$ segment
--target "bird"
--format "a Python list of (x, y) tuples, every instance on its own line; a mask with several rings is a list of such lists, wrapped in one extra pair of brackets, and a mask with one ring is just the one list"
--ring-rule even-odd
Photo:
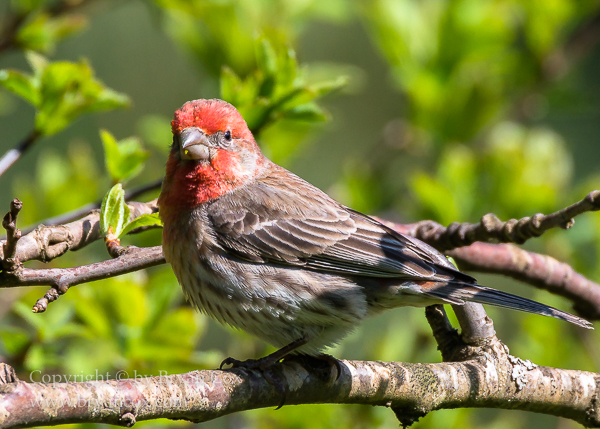
[(227, 358), (224, 364), (264, 369), (292, 354), (319, 356), (327, 347), (335, 344), (367, 318), (396, 307), (441, 304), (461, 305), (472, 302), (504, 307), (561, 319), (585, 328), (593, 327), (586, 320), (540, 303), (478, 284), (475, 278), (460, 271), (442, 254), (429, 245), (413, 237), (396, 232), (375, 219), (341, 204), (316, 187), (270, 160), (262, 153), (244, 119), (233, 105), (218, 99), (198, 99), (186, 103), (175, 112), (172, 126), (173, 139), (158, 204), (163, 226), (162, 243), (164, 254), (188, 300), (202, 312), (222, 323), (250, 333), (277, 347), (277, 351), (265, 357), (243, 361)]

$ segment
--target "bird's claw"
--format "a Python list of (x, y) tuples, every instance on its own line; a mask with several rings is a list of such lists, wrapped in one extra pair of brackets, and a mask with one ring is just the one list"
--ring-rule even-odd
[(237, 368), (256, 369), (254, 368), (250, 368), (248, 364), (250, 360), (244, 361), (240, 361), (231, 357), (228, 357), (222, 361), (219, 367), (221, 371), (225, 365), (226, 366), (231, 365), (231, 368)]
[(277, 373), (274, 370), (279, 363), (277, 360), (269, 359), (269, 355), (267, 357), (259, 359), (250, 359), (242, 361), (229, 357), (222, 361), (219, 368), (221, 369), (225, 366), (231, 365), (231, 368), (240, 368), (248, 370), (254, 370), (260, 372), (267, 382), (274, 387), (276, 391), (280, 394), (281, 398), (276, 410), (280, 409), (285, 403), (289, 388), (286, 380), (281, 376), (281, 372)]

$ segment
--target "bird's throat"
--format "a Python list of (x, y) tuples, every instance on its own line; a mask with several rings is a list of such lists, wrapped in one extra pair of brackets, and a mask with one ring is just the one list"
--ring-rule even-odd
[(171, 155), (167, 163), (166, 174), (159, 200), (160, 214), (164, 222), (181, 211), (192, 209), (200, 204), (213, 200), (241, 185), (241, 178), (237, 171), (235, 160), (225, 154), (221, 153), (209, 162), (182, 161)]

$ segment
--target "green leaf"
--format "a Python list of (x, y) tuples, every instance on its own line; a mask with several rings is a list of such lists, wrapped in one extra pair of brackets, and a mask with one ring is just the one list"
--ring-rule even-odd
[(26, 59), (29, 65), (32, 69), (36, 78), (40, 79), (44, 71), (47, 67), (49, 63), (46, 57), (33, 51), (26, 51), (25, 54)]
[(21, 97), (33, 105), (38, 107), (40, 100), (39, 90), (36, 86), (34, 77), (27, 75), (16, 70), (10, 70), (4, 69), (0, 71), (0, 82), (5, 88)]
[(100, 133), (105, 152), (105, 164), (113, 182), (123, 182), (135, 176), (141, 172), (145, 161), (149, 155), (143, 148), (141, 143), (138, 138), (133, 137), (127, 138), (117, 142), (113, 135), (105, 130), (101, 130)]
[(278, 68), (277, 54), (268, 39), (263, 38), (258, 45), (257, 54), (258, 69), (263, 72), (263, 80), (258, 95), (264, 97), (268, 97), (272, 95), (275, 89), (276, 83), (276, 76)]
[(111, 239), (117, 239), (121, 234), (125, 225), (129, 222), (130, 211), (124, 200), (124, 191), (121, 184), (116, 184), (104, 197), (101, 208), (100, 221), (100, 228), (102, 235)]
[(112, 109), (126, 106), (130, 103), (128, 97), (105, 87), (102, 83), (94, 78), (92, 70), (85, 61), (77, 63), (61, 62), (50, 63), (43, 71), (40, 78), (40, 88), (41, 100), (36, 116), (36, 130), (44, 135), (54, 134), (66, 127), (81, 114), (89, 112)]
[(238, 99), (238, 95), (243, 85), (242, 81), (236, 73), (228, 67), (223, 67), (221, 72), (220, 81), (220, 97), (224, 100), (229, 102), (235, 105), (239, 104)]
[(162, 222), (158, 213), (154, 213), (152, 214), (145, 214), (141, 215), (130, 222), (124, 228), (119, 236), (119, 238), (125, 235), (134, 229), (145, 226), (149, 226), (158, 225), (162, 226)]
[(70, 15), (53, 18), (49, 15), (45, 13), (40, 13), (20, 28), (16, 37), (17, 44), (24, 49), (47, 53), (54, 51), (57, 43), (72, 34), (80, 30), (85, 26), (86, 22), (85, 18), (80, 15)]
[(453, 265), (455, 266), (457, 270), (459, 269), (457, 264), (454, 258), (450, 256), (446, 256), (446, 257), (449, 261)]
[(280, 64), (277, 75), (278, 83), (280, 87), (287, 88), (292, 88), (296, 80), (298, 73), (298, 66), (294, 49), (287, 49), (280, 57)]
[(259, 42), (257, 49), (257, 61), (259, 70), (263, 71), (267, 76), (274, 76), (277, 72), (277, 55), (273, 46), (267, 38), (262, 38)]
[(284, 113), (284, 117), (287, 119), (291, 119), (300, 121), (313, 122), (319, 122), (326, 121), (328, 118), (327, 114), (315, 103), (305, 103), (294, 108)]
[(348, 84), (348, 76), (340, 76), (336, 79), (331, 81), (322, 82), (314, 84), (309, 87), (311, 91), (314, 91), (317, 95), (317, 97), (321, 97), (341, 88)]

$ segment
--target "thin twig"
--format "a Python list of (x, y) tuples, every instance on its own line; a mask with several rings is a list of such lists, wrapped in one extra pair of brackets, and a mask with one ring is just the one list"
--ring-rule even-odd
[(443, 305), (441, 303), (425, 307), (425, 312), (426, 318), (432, 330), (433, 335), (438, 345), (438, 349), (441, 353), (444, 361), (453, 361), (455, 352), (461, 343), (462, 341), (456, 329), (453, 328), (447, 316)]
[(469, 245), (475, 242), (496, 242), (521, 244), (531, 238), (540, 236), (547, 230), (558, 227), (568, 229), (574, 224), (574, 217), (583, 213), (600, 210), (600, 191), (596, 190), (591, 192), (582, 200), (568, 207), (548, 215), (538, 214), (531, 217), (525, 217), (519, 220), (514, 219), (504, 222), (500, 221), (494, 214), (485, 214), (478, 224), (453, 222), (447, 228), (434, 221), (423, 221), (406, 226), (409, 234), (433, 246), (440, 251), (448, 251), (460, 247)]
[[(14, 14), (12, 15), (8, 15), (7, 17), (0, 36), (0, 52), (12, 49), (17, 48), (17, 35), (21, 27), (28, 18), (28, 14)], [(52, 7), (48, 8), (46, 12), (49, 16), (54, 17), (68, 13), (85, 4), (90, 2), (92, 0), (70, 1), (63, 0), (55, 3)]]
[[(66, 213), (65, 213), (43, 220), (38, 223), (47, 226), (53, 226), (68, 223), (78, 219), (92, 211), (101, 208), (102, 199), (95, 202), (90, 203)], [(125, 201), (131, 201), (146, 193), (160, 188), (162, 182), (162, 178), (153, 182), (148, 183), (132, 189), (125, 191)], [(23, 233), (27, 234), (34, 230), (38, 225), (32, 225), (34, 226), (29, 226), (23, 229)]]
[(4, 287), (41, 285), (53, 286), (45, 295), (36, 302), (32, 311), (36, 313), (44, 312), (47, 308), (49, 302), (53, 302), (61, 295), (67, 292), (70, 287), (80, 284), (117, 276), (166, 263), (161, 246), (146, 248), (129, 247), (121, 256), (114, 259), (77, 267), (60, 269), (28, 269), (24, 268), (15, 273), (4, 275), (0, 273), (0, 283)]
[(0, 160), (0, 176), (2, 176), (23, 154), (40, 138), (41, 134), (34, 130), (23, 140), (14, 148), (5, 153)]
[(17, 227), (17, 220), (18, 214), (22, 208), (22, 202), (15, 198), (10, 205), (10, 210), (3, 219), (2, 226), (7, 232), (7, 238), (2, 247), (3, 251), (2, 266), (5, 271), (14, 271), (19, 265), (19, 261), (16, 255), (16, 250), (18, 241), (21, 237), (21, 231)]

